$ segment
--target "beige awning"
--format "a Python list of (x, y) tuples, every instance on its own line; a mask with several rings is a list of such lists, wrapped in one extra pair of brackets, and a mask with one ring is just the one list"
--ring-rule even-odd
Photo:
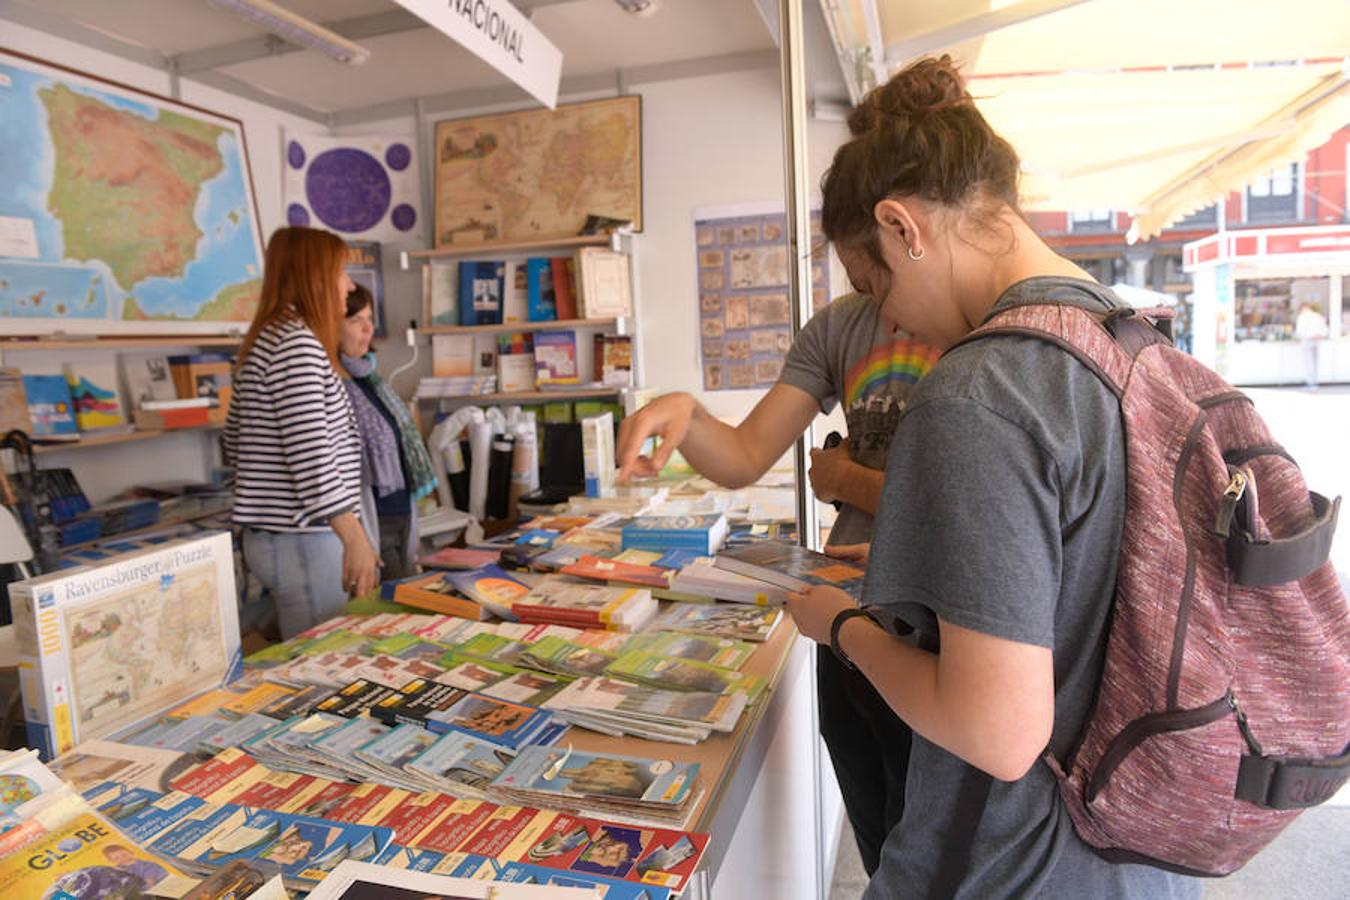
[(987, 118), (1022, 154), (1026, 209), (1119, 209), (1137, 215), (1135, 236), (1145, 238), (1277, 166), (1300, 158), (1350, 121), (1347, 56), (1350, 52), (1350, 2), (1343, 0), (864, 0), (822, 0), (844, 52), (885, 63), (870, 70), (879, 78), (923, 54), (949, 52), (959, 61)]

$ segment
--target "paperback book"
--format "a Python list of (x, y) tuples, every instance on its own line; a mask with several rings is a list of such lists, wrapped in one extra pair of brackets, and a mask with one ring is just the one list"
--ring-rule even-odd
[(537, 331), (534, 336), (534, 349), (536, 369), (536, 383), (542, 387), (561, 385), (575, 385), (579, 383), (576, 338), (575, 332), (564, 330), (557, 331)]
[(465, 261), (458, 263), (459, 287), (458, 296), (459, 324), (463, 326), (502, 324), (502, 302), (505, 291), (505, 263), (500, 261)]
[(512, 604), (512, 609), (519, 621), (527, 623), (553, 623), (582, 628), (596, 628), (615, 631), (632, 632), (644, 627), (658, 612), (658, 607), (649, 590), (643, 588), (598, 586), (557, 580), (546, 580), (533, 587), (527, 595)]
[(694, 795), (700, 764), (544, 747), (527, 747), (491, 785), (504, 795), (528, 804), (632, 814), (680, 821)]
[(553, 321), (561, 317), (557, 313), (556, 295), (552, 272), (551, 262), (550, 258), (530, 258), (526, 260), (528, 299), (528, 318), (530, 322)]
[(35, 440), (77, 440), (79, 432), (68, 383), (64, 375), (22, 375), (22, 381), (29, 415), (32, 425), (32, 434)]
[(719, 554), (715, 561), (716, 567), (794, 591), (803, 591), (815, 586), (830, 586), (842, 589), (856, 600), (860, 597), (866, 570), (848, 562), (833, 558), (788, 541), (763, 541), (730, 548)]
[(448, 577), (451, 583), (461, 594), (468, 597), (493, 614), (508, 621), (515, 619), (511, 609), (512, 604), (529, 593), (529, 587), (495, 565), (488, 565), (476, 570), (451, 573)]
[(606, 669), (606, 675), (664, 689), (725, 694), (742, 691), (753, 701), (763, 689), (765, 684), (763, 679), (757, 676), (739, 673), (697, 661), (664, 657), (641, 651), (624, 653)]
[(450, 576), (443, 572), (399, 583), (394, 592), (394, 601), (400, 604), (428, 610), (445, 615), (453, 615), (468, 619), (485, 620), (489, 617), (488, 610), (475, 601), (467, 599), (459, 594)]

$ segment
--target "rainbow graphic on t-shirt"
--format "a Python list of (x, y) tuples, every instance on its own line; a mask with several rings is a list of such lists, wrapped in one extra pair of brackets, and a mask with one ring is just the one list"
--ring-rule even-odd
[(897, 381), (913, 384), (933, 366), (942, 353), (938, 349), (909, 338), (901, 338), (890, 343), (877, 346), (848, 370), (845, 380), (845, 405), (850, 407), (856, 402), (892, 382)]

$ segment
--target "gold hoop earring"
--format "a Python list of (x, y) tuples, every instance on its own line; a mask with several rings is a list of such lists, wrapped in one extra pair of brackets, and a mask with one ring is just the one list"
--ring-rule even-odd
[(926, 252), (922, 249), (916, 254), (912, 246), (908, 248), (909, 258), (914, 261), (918, 261), (922, 260)]

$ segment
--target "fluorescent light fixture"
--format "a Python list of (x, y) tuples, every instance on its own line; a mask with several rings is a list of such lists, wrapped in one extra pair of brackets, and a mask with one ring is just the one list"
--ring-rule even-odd
[(656, 12), (659, 4), (659, 0), (614, 0), (625, 12), (641, 16), (647, 16)]
[(332, 31), (268, 0), (208, 0), (212, 5), (235, 14), (263, 28), (272, 34), (288, 42), (321, 52), (338, 61), (350, 65), (360, 65), (370, 58), (370, 51)]

